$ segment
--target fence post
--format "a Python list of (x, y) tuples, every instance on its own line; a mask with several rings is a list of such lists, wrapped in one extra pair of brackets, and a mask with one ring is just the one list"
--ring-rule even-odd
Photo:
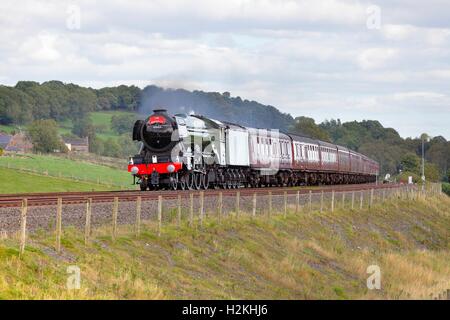
[(160, 194), (158, 197), (158, 230), (157, 228), (158, 237), (162, 236), (161, 235), (162, 219), (162, 197)]
[(323, 206), (324, 196), (324, 192), (322, 189), (321, 193), (321, 197), (320, 210), (321, 214), (323, 211)]
[(363, 206), (363, 191), (361, 191), (360, 194), (360, 210), (362, 210)]
[(189, 221), (189, 225), (192, 226), (193, 224), (193, 210), (194, 208), (193, 193), (190, 193), (190, 210)]
[(200, 217), (200, 226), (203, 226), (204, 207), (204, 193), (202, 190), (200, 193), (200, 215), (199, 213)]
[(223, 194), (221, 191), (219, 194), (219, 198), (218, 217), (219, 224), (220, 222), (222, 217), (223, 205)]
[(236, 218), (239, 218), (240, 208), (240, 193), (238, 190), (236, 193)]
[(352, 191), (352, 195), (351, 206), (352, 211), (354, 209), (355, 195), (355, 191)]
[(346, 195), (345, 191), (343, 191), (342, 196), (342, 209), (346, 208), (345, 207), (345, 201)]
[(141, 202), (142, 204), (141, 196), (139, 196), (137, 197), (136, 208), (136, 236), (139, 236), (140, 234), (141, 215)]
[(177, 225), (179, 229), (181, 226), (181, 215), (182, 211), (181, 206), (181, 194), (179, 194), (178, 197), (177, 204), (178, 208), (177, 217)]
[(334, 204), (335, 196), (335, 192), (336, 191), (332, 190), (332, 194), (331, 207), (331, 212), (334, 212)]
[(312, 212), (312, 190), (310, 190), (309, 193), (309, 211)]
[(256, 193), (253, 193), (253, 204), (252, 213), (252, 217), (255, 217), (256, 215), (256, 210), (257, 202)]
[(300, 191), (298, 190), (296, 194), (296, 213), (300, 212), (299, 211), (300, 203)]
[(56, 226), (56, 252), (59, 253), (61, 252), (61, 243), (62, 215), (62, 198), (58, 198), (57, 201), (57, 207)]
[(18, 255), (23, 256), (25, 250), (26, 236), (26, 229), (28, 202), (26, 198), (22, 201), (21, 221), (20, 246), (19, 253), (20, 254)]
[(117, 224), (118, 206), (118, 197), (114, 197), (113, 211), (113, 215), (112, 220), (113, 218), (112, 224), (113, 222), (112, 231), (112, 238), (113, 242), (116, 238), (117, 232)]
[(374, 191), (373, 187), (370, 192), (370, 198), (369, 207), (372, 208), (373, 204)]
[(85, 231), (85, 245), (89, 244), (88, 243), (91, 231), (91, 214), (92, 200), (93, 199), (89, 198), (86, 204), (86, 212)]
[(284, 191), (284, 218), (286, 218), (287, 214), (287, 193), (288, 192)]
[(272, 212), (272, 193), (273, 192), (269, 191), (269, 208), (268, 215), (270, 219)]

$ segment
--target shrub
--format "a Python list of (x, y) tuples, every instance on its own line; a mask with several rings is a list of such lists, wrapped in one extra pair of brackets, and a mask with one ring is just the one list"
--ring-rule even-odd
[(408, 183), (408, 177), (411, 176), (413, 177), (413, 183), (419, 183), (417, 182), (421, 181), (419, 175), (416, 174), (411, 172), (402, 172), (402, 173), (398, 175), (398, 182)]

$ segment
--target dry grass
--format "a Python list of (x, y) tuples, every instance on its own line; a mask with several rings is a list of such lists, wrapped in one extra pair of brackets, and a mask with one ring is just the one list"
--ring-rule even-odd
[[(252, 220), (243, 216), (238, 219), (224, 219), (220, 225), (212, 218), (205, 220), (203, 228), (183, 226), (180, 230), (174, 227), (164, 227), (161, 238), (155, 236), (156, 224), (146, 222), (141, 237), (132, 236), (132, 228), (128, 226), (120, 227), (118, 240), (112, 241), (107, 227), (96, 230), (94, 240), (85, 248), (82, 233), (72, 229), (64, 230), (62, 255), (58, 255), (53, 251), (54, 239), (52, 234), (32, 234), (25, 256), (19, 260), (16, 239), (12, 237), (0, 240), (0, 298), (7, 299), (254, 299), (425, 299), (436, 295), (450, 287), (450, 197), (437, 197), (425, 200), (391, 202), (361, 211), (340, 209), (333, 212), (289, 214), (285, 219), (282, 214), (274, 215), (270, 221), (265, 217)], [(366, 283), (368, 265), (380, 265), (382, 276), (382, 290), (367, 290)], [(66, 289), (67, 274), (66, 267), (77, 264), (81, 270), (81, 290)]]

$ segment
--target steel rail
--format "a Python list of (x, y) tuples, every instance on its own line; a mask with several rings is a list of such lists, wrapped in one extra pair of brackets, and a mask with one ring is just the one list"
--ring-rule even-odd
[(40, 206), (57, 205), (58, 198), (62, 198), (64, 204), (77, 204), (84, 203), (90, 198), (95, 202), (99, 203), (104, 202), (112, 202), (116, 196), (121, 201), (135, 201), (139, 196), (143, 201), (156, 200), (160, 195), (167, 199), (175, 199), (180, 195), (184, 198), (188, 198), (191, 193), (198, 196), (203, 190), (205, 197), (218, 196), (220, 192), (225, 196), (235, 196), (239, 190), (241, 196), (249, 196), (255, 193), (258, 195), (266, 195), (270, 192), (275, 196), (284, 194), (284, 192), (291, 195), (299, 193), (306, 194), (310, 192), (315, 193), (319, 193), (329, 191), (341, 192), (360, 191), (374, 189), (387, 189), (401, 186), (397, 184), (353, 184), (351, 185), (336, 185), (314, 186), (292, 187), (277, 187), (255, 188), (223, 189), (191, 190), (140, 191), (131, 190), (127, 191), (70, 192), (42, 193), (6, 194), (0, 195), (0, 208), (5, 207), (20, 207), (24, 198), (28, 200), (28, 206)]

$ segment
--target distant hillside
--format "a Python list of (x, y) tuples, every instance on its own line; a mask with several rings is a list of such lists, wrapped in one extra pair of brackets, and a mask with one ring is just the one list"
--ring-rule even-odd
[(292, 124), (294, 120), (291, 115), (282, 113), (273, 106), (264, 105), (254, 101), (244, 100), (239, 97), (231, 97), (229, 93), (195, 91), (191, 92), (183, 89), (165, 89), (152, 85), (146, 87), (142, 90), (135, 86), (122, 86), (98, 89), (86, 88), (72, 84), (65, 84), (59, 81), (51, 81), (40, 84), (36, 82), (26, 81), (17, 82), (15, 87), (0, 86), (0, 125), (17, 124), (25, 124), (37, 119), (46, 119), (50, 118), (60, 121), (71, 119), (79, 119), (89, 112), (109, 110), (125, 110), (139, 112), (145, 115), (151, 113), (152, 109), (164, 107), (174, 113), (195, 111), (196, 113), (211, 117), (235, 122), (249, 126), (271, 128), (286, 128)]
[[(91, 152), (114, 157), (126, 157), (133, 152), (129, 147), (132, 143), (126, 128), (131, 126), (135, 119), (130, 115), (119, 119), (125, 129), (120, 131), (121, 137), (117, 135), (117, 126), (110, 123), (114, 113), (127, 115), (124, 111), (140, 113), (141, 117), (147, 116), (155, 108), (165, 107), (172, 113), (188, 113), (193, 112), (221, 120), (225, 120), (252, 127), (271, 128), (294, 132), (303, 135), (343, 145), (372, 157), (381, 163), (381, 174), (389, 173), (394, 175), (400, 169), (420, 177), (421, 140), (417, 138), (413, 139), (402, 139), (395, 129), (383, 127), (378, 121), (368, 120), (342, 123), (338, 120), (330, 120), (317, 125), (313, 119), (301, 116), (294, 119), (291, 115), (283, 113), (274, 107), (238, 97), (231, 97), (229, 92), (220, 93), (216, 92), (190, 91), (182, 89), (165, 89), (152, 85), (141, 89), (135, 86), (121, 86), (98, 89), (87, 88), (72, 84), (65, 84), (59, 81), (50, 81), (42, 83), (27, 81), (20, 81), (14, 87), (0, 86), (0, 130), (12, 131), (11, 125), (26, 125), (37, 119), (55, 119), (60, 127), (59, 132), (90, 135), (90, 141), (96, 142), (91, 147)], [(442, 179), (448, 181), (450, 176), (450, 142), (438, 135), (425, 144), (426, 176), (433, 180)]]

